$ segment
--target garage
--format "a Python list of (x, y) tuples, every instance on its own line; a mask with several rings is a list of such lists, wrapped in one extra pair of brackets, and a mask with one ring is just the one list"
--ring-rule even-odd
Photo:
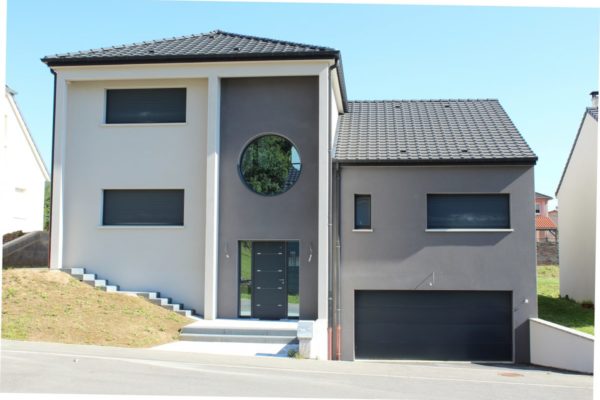
[(474, 361), (512, 361), (512, 293), (508, 291), (391, 291), (387, 290), (369, 291), (355, 291), (355, 359), (400, 359), (423, 360)]

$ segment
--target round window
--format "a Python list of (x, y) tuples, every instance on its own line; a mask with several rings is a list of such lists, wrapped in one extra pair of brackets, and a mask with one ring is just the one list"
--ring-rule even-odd
[(300, 175), (301, 167), (300, 157), (298, 152), (294, 145), (288, 140), (281, 136), (272, 134), (268, 134), (257, 138), (250, 143), (244, 150), (241, 157), (240, 166), (240, 171), (242, 178), (250, 189), (259, 194), (264, 195), (275, 195), (283, 193), (290, 189), (298, 179)]

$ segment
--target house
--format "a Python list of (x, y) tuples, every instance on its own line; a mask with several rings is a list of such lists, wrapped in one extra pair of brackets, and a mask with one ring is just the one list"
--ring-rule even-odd
[(268, 328), (276, 320), (298, 320), (298, 338), (309, 338), (315, 357), (336, 359), (379, 358), (528, 361), (528, 319), (537, 315), (534, 219), (531, 205), (536, 158), (497, 100), (416, 100), (348, 101), (340, 51), (328, 48), (216, 31), (211, 33), (45, 57), (56, 79), (51, 268), (85, 267), (128, 290), (157, 290), (191, 307), (206, 321), (248, 321)]
[(553, 199), (552, 197), (536, 192), (535, 195), (535, 207), (536, 241), (539, 242), (544, 242), (551, 241), (555, 242), (557, 239), (557, 230), (558, 230), (556, 222), (550, 217), (548, 209), (548, 201)]
[(560, 207), (560, 221), (561, 237), (559, 243), (560, 265), (560, 294), (580, 302), (594, 300), (594, 288), (596, 253), (596, 241), (597, 183), (598, 156), (597, 152), (598, 138), (598, 91), (590, 92), (593, 104), (584, 111), (580, 125), (556, 192), (556, 196)]
[(4, 132), (0, 138), (0, 170), (2, 177), (0, 184), (2, 203), (2, 211), (0, 227), (0, 234), (4, 234), (17, 231), (29, 232), (44, 230), (44, 197), (45, 185), (50, 179), (44, 163), (15, 101), (16, 92), (7, 86), (3, 97), (4, 127)]

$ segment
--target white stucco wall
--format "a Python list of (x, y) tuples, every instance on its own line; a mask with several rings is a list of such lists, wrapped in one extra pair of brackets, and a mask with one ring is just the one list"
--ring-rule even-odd
[[(63, 251), (62, 268), (85, 267), (91, 272), (118, 285), (125, 290), (154, 290), (202, 314), (204, 301), (204, 247), (206, 206), (206, 148), (208, 83), (206, 79), (175, 79), (171, 80), (141, 80), (72, 82), (67, 85), (67, 116), (64, 166)], [(184, 189), (184, 227), (113, 227), (101, 226), (103, 189)], [(110, 88), (187, 87), (187, 122), (182, 124), (103, 125), (105, 103), (105, 89)]]
[(530, 341), (531, 363), (537, 365), (562, 369), (579, 372), (589, 373), (593, 373), (594, 345), (594, 337), (590, 335), (556, 324), (537, 318), (530, 318)]
[(598, 123), (590, 115), (586, 114), (561, 185), (557, 194), (558, 204), (560, 211), (559, 221), (560, 289), (561, 296), (568, 296), (577, 301), (594, 301), (595, 254), (595, 237), (596, 233), (595, 222), (597, 209), (596, 200), (596, 177), (598, 165), (597, 143), (598, 137)]
[(44, 193), (45, 183), (48, 179), (48, 174), (12, 95), (7, 90), (2, 98), (3, 114), (2, 118), (3, 130), (0, 141), (3, 175), (1, 182), (2, 188), (2, 221), (0, 225), (0, 234), (21, 230), (27, 232), (43, 229), (44, 202)]

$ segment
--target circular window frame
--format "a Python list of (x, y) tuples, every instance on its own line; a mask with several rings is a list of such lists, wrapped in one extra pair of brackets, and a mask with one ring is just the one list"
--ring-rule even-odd
[[(303, 169), (301, 152), (295, 142), (286, 136), (282, 134), (274, 132), (263, 132), (253, 136), (246, 141), (242, 147), (242, 149), (239, 153), (237, 159), (237, 170), (239, 178), (244, 186), (252, 193), (262, 197), (276, 197), (290, 192), (295, 187), (302, 177), (302, 173)], [(301, 166), (297, 180), (287, 190), (280, 192), (270, 194), (260, 193), (254, 190), (246, 180), (244, 177), (242, 170), (242, 159), (249, 145), (255, 141), (266, 136), (277, 136), (284, 139), (290, 143), (296, 150), (300, 159), (300, 166)]]

